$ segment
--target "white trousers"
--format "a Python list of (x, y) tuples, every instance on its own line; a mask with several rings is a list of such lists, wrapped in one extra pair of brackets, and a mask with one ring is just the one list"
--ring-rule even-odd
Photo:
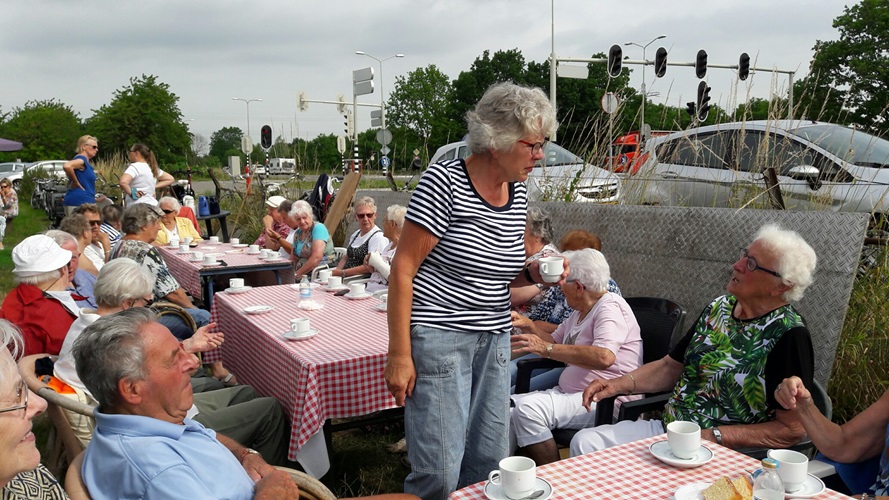
[(557, 428), (572, 429), (582, 429), (595, 424), (595, 408), (588, 412), (582, 405), (582, 392), (564, 393), (557, 387), (551, 389), (524, 394), (512, 395), (515, 405), (511, 413), (510, 426), (510, 432), (515, 443), (520, 447), (525, 447), (552, 439), (552, 430)]
[(573, 457), (600, 450), (613, 446), (659, 435), (665, 433), (662, 420), (627, 420), (610, 425), (605, 425), (584, 429), (577, 433), (572, 440), (570, 446), (570, 455)]

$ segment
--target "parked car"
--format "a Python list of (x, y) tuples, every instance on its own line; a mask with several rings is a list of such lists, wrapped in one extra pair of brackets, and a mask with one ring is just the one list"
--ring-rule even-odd
[[(529, 199), (535, 201), (576, 201), (600, 203), (617, 203), (621, 195), (621, 181), (616, 175), (586, 162), (581, 158), (553, 142), (549, 142), (543, 147), (544, 157), (534, 168), (527, 181)], [(470, 152), (465, 140), (439, 147), (433, 156), (430, 163), (434, 163), (444, 160), (469, 157)]]
[(50, 177), (62, 180), (68, 178), (64, 171), (63, 167), (67, 160), (47, 160), (45, 161), (39, 161), (31, 163), (25, 167), (25, 171), (31, 171), (35, 169), (41, 169)]
[(4, 178), (8, 178), (15, 190), (19, 190), (23, 173), (27, 164), (22, 162), (5, 162), (0, 164), (0, 179)]
[(876, 215), (889, 214), (889, 141), (845, 126), (815, 121), (749, 121), (706, 126), (651, 139), (646, 146), (647, 158), (629, 187), (625, 180), (625, 190), (630, 201), (651, 204), (727, 207), (762, 206), (769, 204), (763, 172), (769, 166), (775, 168), (783, 200), (787, 209), (826, 209), (835, 211), (864, 212)]

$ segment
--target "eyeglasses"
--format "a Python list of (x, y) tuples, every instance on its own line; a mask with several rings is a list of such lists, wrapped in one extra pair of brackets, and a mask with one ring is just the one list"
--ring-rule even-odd
[(101, 220), (89, 220), (89, 224), (92, 226), (101, 226), (102, 222)]
[(147, 308), (152, 306), (154, 302), (154, 297), (152, 297), (147, 299), (143, 297), (144, 298), (139, 298), (131, 299), (132, 303), (131, 307), (137, 307), (136, 304), (138, 301), (142, 301), (143, 305), (139, 307), (143, 307)]
[(1, 409), (0, 408), (0, 413), (5, 413), (15, 411), (20, 409), (24, 409), (24, 415), (27, 411), (29, 395), (29, 391), (23, 379), (20, 383), (16, 393), (16, 404), (13, 406)]
[(374, 213), (356, 213), (356, 217), (359, 218), (370, 218), (374, 216), (376, 214)]
[(746, 269), (751, 272), (758, 270), (765, 272), (781, 279), (781, 274), (775, 271), (759, 266), (755, 258), (749, 255), (748, 251), (745, 247), (740, 250), (740, 259), (746, 259)]
[(548, 139), (546, 139), (542, 142), (535, 143), (531, 143), (521, 139), (517, 141), (517, 142), (526, 146), (530, 148), (531, 156), (538, 154), (542, 149), (548, 142)]
[(0, 188), (7, 188), (11, 187), (7, 184), (2, 184), (1, 186), (0, 184)]
[(175, 213), (175, 210), (172, 210), (162, 209), (163, 213), (166, 214), (170, 214)]

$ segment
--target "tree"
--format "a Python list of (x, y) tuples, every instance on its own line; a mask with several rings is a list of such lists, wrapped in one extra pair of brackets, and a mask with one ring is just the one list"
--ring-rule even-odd
[(196, 158), (198, 158), (205, 155), (208, 150), (209, 144), (208, 139), (204, 136), (200, 134), (191, 134), (191, 154)]
[(462, 126), (453, 120), (450, 114), (452, 87), (448, 77), (433, 64), (410, 72), (406, 78), (401, 76), (396, 78), (395, 86), (389, 97), (387, 112), (387, 124), (393, 128), (412, 133), (414, 137), (426, 139), (433, 144), (444, 144), (443, 140), (453, 135)]
[(496, 51), (492, 57), (489, 50), (485, 50), (483, 54), (474, 61), (469, 71), (461, 72), (453, 83), (453, 96), (452, 119), (457, 122), (465, 129), (464, 117), (467, 111), (471, 110), (489, 87), (496, 83), (510, 81), (517, 84), (528, 84), (524, 57), (519, 49), (513, 49), (506, 51)]
[(2, 127), (2, 137), (23, 143), (23, 149), (17, 152), (5, 154), (9, 159), (20, 158), (36, 161), (50, 159), (68, 159), (73, 156), (78, 137), (83, 134), (82, 124), (78, 116), (71, 107), (52, 99), (41, 101), (29, 101), (22, 107), (14, 108), (9, 119)]
[(145, 144), (154, 151), (159, 163), (173, 163), (184, 158), (190, 147), (191, 140), (178, 105), (179, 98), (169, 90), (169, 85), (159, 82), (156, 76), (150, 75), (131, 79), (129, 85), (115, 91), (111, 103), (103, 106), (86, 122), (88, 133), (97, 137), (102, 147), (99, 153), (106, 157), (116, 152), (127, 150), (134, 143), (139, 142)]
[(243, 133), (239, 127), (225, 127), (211, 134), (209, 155), (218, 158), (221, 165), (227, 165), (229, 156), (232, 150), (239, 151), (234, 155), (239, 155), (241, 140)]

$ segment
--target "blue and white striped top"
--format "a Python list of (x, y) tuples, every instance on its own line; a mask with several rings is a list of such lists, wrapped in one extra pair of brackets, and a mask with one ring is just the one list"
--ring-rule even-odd
[(422, 177), (410, 200), (406, 218), (424, 228), (440, 239), (421, 265), (413, 282), (411, 324), (452, 330), (476, 332), (480, 330), (496, 331), (511, 329), (509, 283), (521, 272), (525, 258), (523, 242), (527, 205), (526, 186), (520, 182), (509, 183), (509, 201), (503, 207), (493, 207), (478, 194), (471, 182), (463, 159), (455, 159), (431, 165)]

